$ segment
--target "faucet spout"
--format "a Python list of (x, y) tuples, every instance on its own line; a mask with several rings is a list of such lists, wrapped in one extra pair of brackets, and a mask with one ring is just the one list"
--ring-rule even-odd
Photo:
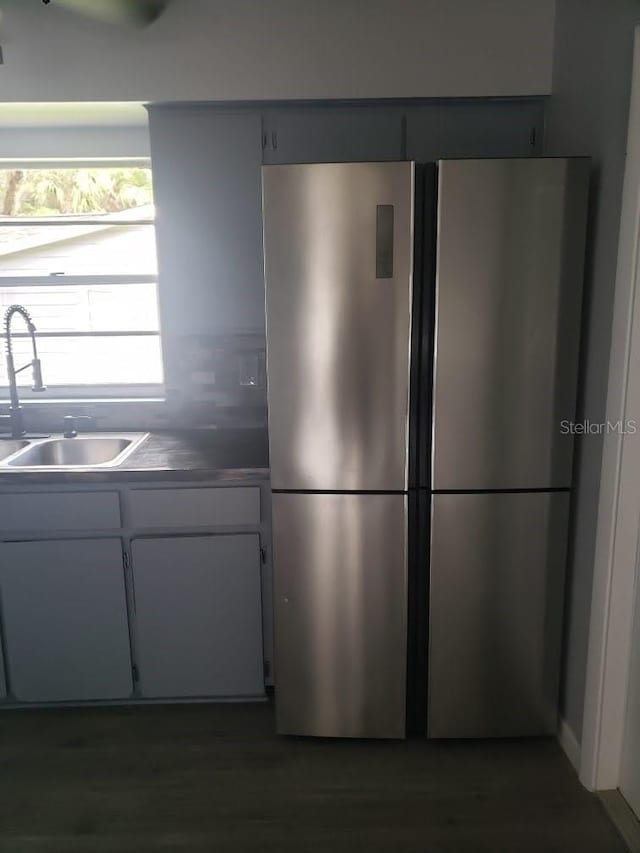
[[(46, 391), (46, 387), (43, 383), (40, 359), (38, 357), (35, 333), (36, 329), (30, 314), (26, 308), (21, 305), (13, 304), (6, 310), (4, 318), (7, 369), (8, 373), (10, 394), (10, 411), (9, 415), (11, 426), (11, 435), (16, 438), (25, 435), (25, 431), (23, 411), (20, 404), (17, 386), (17, 374), (30, 367), (33, 372), (33, 391), (38, 392)], [(31, 338), (33, 354), (33, 360), (19, 369), (15, 368), (12, 345), (11, 328), (13, 317), (17, 314), (21, 315), (25, 322)]]

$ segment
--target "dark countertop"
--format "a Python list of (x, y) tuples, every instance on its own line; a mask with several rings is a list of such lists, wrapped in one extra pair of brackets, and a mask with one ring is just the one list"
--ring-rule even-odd
[(152, 431), (142, 444), (117, 467), (58, 470), (33, 470), (0, 468), (0, 486), (13, 485), (69, 483), (115, 483), (177, 481), (253, 481), (269, 477), (268, 438), (266, 429), (225, 429), (215, 430), (169, 431)]

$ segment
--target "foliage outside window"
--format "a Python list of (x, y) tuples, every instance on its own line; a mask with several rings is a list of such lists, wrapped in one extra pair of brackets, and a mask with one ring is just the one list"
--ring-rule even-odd
[[(156, 280), (157, 274), (153, 198), (150, 169), (145, 166), (53, 165), (49, 168), (0, 168), (0, 311), (16, 302), (24, 304), (32, 314), (37, 328), (44, 378), (52, 396), (139, 395), (157, 392), (162, 379)], [(17, 319), (14, 325), (16, 362), (29, 360), (28, 338)], [(0, 389), (7, 386), (6, 364), (0, 358)], [(28, 388), (28, 371), (19, 375), (20, 382)]]

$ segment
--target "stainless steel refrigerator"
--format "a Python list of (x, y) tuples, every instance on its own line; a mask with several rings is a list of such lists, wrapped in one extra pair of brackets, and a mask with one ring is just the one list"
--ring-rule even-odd
[(278, 732), (299, 735), (400, 738), (410, 731), (435, 737), (537, 734), (555, 729), (563, 586), (572, 467), (572, 439), (561, 423), (574, 417), (589, 160), (583, 157), (452, 161), (420, 166), (410, 162), (268, 166), (263, 169), (269, 423), (273, 524), (276, 710)]

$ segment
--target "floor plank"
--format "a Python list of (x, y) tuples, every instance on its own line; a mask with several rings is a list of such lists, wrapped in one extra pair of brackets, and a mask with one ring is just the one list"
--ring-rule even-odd
[(7, 853), (134, 851), (256, 851), (346, 853), (356, 851), (422, 853), (622, 853), (626, 850), (596, 797), (584, 790), (554, 739), (475, 742), (372, 742), (282, 738), (275, 735), (272, 709), (265, 705), (198, 705), (4, 712), (0, 719), (0, 852)]

